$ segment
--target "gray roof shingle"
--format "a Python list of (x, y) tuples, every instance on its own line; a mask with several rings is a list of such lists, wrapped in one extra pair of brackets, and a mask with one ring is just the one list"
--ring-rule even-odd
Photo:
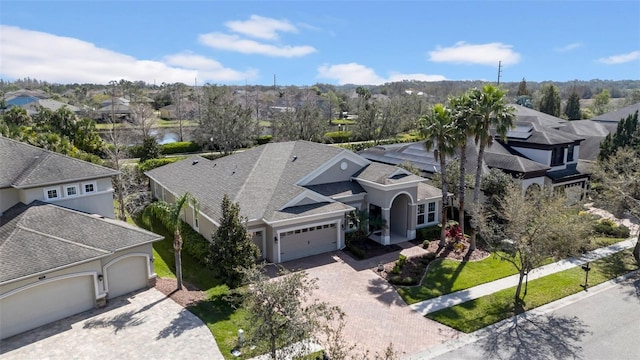
[(621, 109), (603, 114), (591, 118), (591, 120), (597, 121), (610, 122), (618, 122), (622, 119), (634, 114), (636, 111), (640, 111), (640, 103), (636, 103), (625, 107)]
[(0, 188), (10, 187), (25, 188), (65, 182), (111, 177), (117, 175), (118, 171), (46, 150), (0, 136), (0, 164), (2, 164), (2, 171), (0, 171)]
[(116, 220), (105, 219), (58, 206), (37, 201), (28, 205), (18, 203), (0, 215), (0, 283), (9, 282), (27, 276), (58, 268), (69, 266), (86, 261), (108, 256), (117, 251), (160, 240), (161, 236)]

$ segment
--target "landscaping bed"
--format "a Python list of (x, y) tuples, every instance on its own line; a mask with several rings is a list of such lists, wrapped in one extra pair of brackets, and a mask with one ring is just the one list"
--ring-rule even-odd
[(399, 246), (394, 244), (392, 245), (383, 245), (376, 242), (370, 239), (363, 240), (351, 240), (347, 245), (344, 251), (355, 259), (360, 260), (368, 259), (374, 257), (392, 252), (399, 251), (403, 249)]

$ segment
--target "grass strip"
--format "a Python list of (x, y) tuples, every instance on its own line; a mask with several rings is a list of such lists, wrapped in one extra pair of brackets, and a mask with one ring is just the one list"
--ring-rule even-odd
[[(514, 306), (514, 297), (516, 286), (467, 302), (426, 315), (431, 319), (466, 333), (472, 332), (515, 315)], [(580, 285), (584, 283), (585, 273), (580, 266), (543, 277), (529, 282), (528, 289), (523, 306), (525, 311), (538, 307), (584, 290)], [(594, 286), (632, 271), (639, 269), (632, 255), (633, 250), (630, 249), (605, 257), (591, 263), (591, 270), (589, 274), (589, 286)]]

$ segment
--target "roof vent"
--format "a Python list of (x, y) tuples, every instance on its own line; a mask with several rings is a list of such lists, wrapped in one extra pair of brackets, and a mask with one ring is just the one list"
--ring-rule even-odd
[(193, 160), (192, 165), (194, 165), (198, 164), (199, 161), (197, 160)]
[(297, 160), (297, 156), (293, 156), (292, 161), (293, 162)]

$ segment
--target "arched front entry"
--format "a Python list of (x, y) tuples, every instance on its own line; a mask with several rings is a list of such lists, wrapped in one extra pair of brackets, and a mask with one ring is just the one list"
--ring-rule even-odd
[(411, 221), (415, 216), (415, 206), (410, 196), (404, 192), (396, 196), (392, 201), (389, 213), (389, 218), (387, 222), (388, 232), (389, 230), (390, 243), (397, 243), (409, 240), (415, 236), (415, 221)]

